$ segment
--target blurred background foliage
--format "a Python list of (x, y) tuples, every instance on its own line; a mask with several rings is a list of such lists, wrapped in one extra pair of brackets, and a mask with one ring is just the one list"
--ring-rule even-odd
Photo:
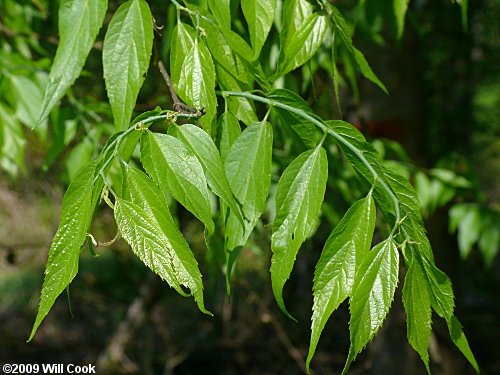
[[(285, 292), (288, 304), (301, 323), (296, 325), (278, 312), (269, 286), (269, 225), (273, 220), (273, 194), (280, 174), (297, 153), (297, 146), (280, 126), (275, 128), (274, 175), (268, 209), (237, 264), (231, 304), (225, 296), (224, 277), (215, 258), (202, 261), (210, 309), (216, 313), (214, 318), (204, 317), (185, 299), (171, 292), (137, 261), (121, 240), (109, 248), (97, 248), (99, 257), (83, 252), (80, 273), (71, 286), (71, 315), (67, 298), (60, 298), (32, 344), (25, 344), (35, 313), (49, 243), (57, 225), (57, 215), (64, 190), (80, 167), (95, 156), (114, 129), (102, 78), (101, 52), (105, 29), (101, 30), (81, 76), (44, 125), (32, 130), (38, 115), (51, 62), (57, 46), (57, 0), (0, 0), (0, 362), (97, 363), (102, 373), (133, 374), (299, 374), (304, 372), (304, 358), (309, 340), (312, 275), (324, 241), (350, 204), (362, 194), (357, 178), (333, 143), (326, 144), (330, 152), (328, 186), (320, 224), (313, 238), (304, 244)], [(446, 0), (410, 0), (405, 28), (395, 12), (395, 0), (366, 1), (343, 0), (336, 3), (354, 28), (354, 41), (389, 90), (389, 95), (360, 75), (352, 58), (328, 36), (313, 60), (279, 80), (276, 85), (299, 92), (322, 118), (347, 120), (359, 128), (383, 156), (386, 164), (409, 178), (416, 188), (439, 266), (452, 278), (457, 296), (457, 311), (484, 374), (500, 373), (498, 350), (500, 301), (497, 251), (500, 243), (500, 49), (499, 0), (469, 0), (466, 18), (459, 7)], [(351, 374), (400, 374), (423, 374), (425, 369), (405, 340), (405, 314), (398, 301), (379, 335), (352, 367)], [(328, 324), (312, 365), (317, 374), (338, 374), (342, 368), (348, 349), (348, 307), (344, 304)], [(472, 371), (449, 342), (443, 322), (436, 322), (431, 343), (432, 370), (437, 374), (466, 374)], [(151, 68), (138, 99), (136, 114), (156, 107), (171, 108), (171, 97), (156, 71)], [(148, 1), (158, 24), (164, 26), (161, 53), (166, 63), (177, 10), (166, 1)], [(202, 226), (178, 207), (179, 224), (199, 260), (206, 257)], [(100, 241), (112, 238), (116, 232), (110, 209), (102, 208), (95, 218), (93, 233)], [(280, 17), (263, 50), (263, 69), (269, 74), (278, 58)], [(244, 19), (232, 0), (233, 29), (244, 34)], [(121, 2), (110, 1), (105, 25)], [(279, 125), (279, 115), (271, 112), (271, 122)], [(256, 106), (261, 119), (266, 109)], [(214, 237), (214, 246), (223, 239)]]

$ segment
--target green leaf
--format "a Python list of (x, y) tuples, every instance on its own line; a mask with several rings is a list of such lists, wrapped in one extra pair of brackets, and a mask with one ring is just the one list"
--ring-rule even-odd
[(403, 301), (407, 317), (407, 334), (408, 340), (411, 345), (419, 354), (426, 367), (428, 373), (430, 374), (429, 363), (429, 355), (428, 351), (430, 343), (432, 318), (431, 313), (431, 299), (429, 287), (425, 280), (425, 275), (419, 262), (415, 261), (411, 261), (410, 266), (406, 275), (403, 290)]
[(397, 31), (397, 38), (400, 39), (402, 35), (404, 30), (405, 20), (406, 13), (408, 8), (409, 0), (393, 0), (393, 8), (396, 19)]
[[(249, 91), (252, 87), (252, 78), (244, 64), (241, 60), (240, 56), (235, 53), (226, 40), (220, 29), (213, 24), (201, 17), (200, 24), (207, 34), (206, 41), (215, 65), (217, 77), (217, 82), (222, 90), (237, 91)], [(234, 112), (236, 116), (246, 124), (250, 125), (258, 121), (255, 112), (254, 105), (245, 98), (238, 97), (226, 98), (230, 111)], [(202, 14), (204, 9), (195, 8)]]
[(65, 0), (60, 2), (59, 15), (59, 33), (60, 39), (53, 64), (50, 71), (48, 84), (45, 93), (40, 115), (37, 122), (37, 126), (45, 121), (52, 109), (64, 95), (66, 91), (74, 82), (78, 76), (79, 76), (106, 14), (107, 0), (85, 0), (79, 1)]
[(222, 160), (215, 144), (210, 136), (205, 131), (194, 125), (186, 124), (181, 126), (176, 126), (173, 128), (178, 139), (182, 140), (185, 144), (198, 159), (203, 168), (208, 185), (213, 192), (222, 199), (222, 200), (232, 211), (237, 218), (243, 226), (243, 219), (241, 209), (237, 204), (226, 176)]
[(93, 212), (92, 200), (94, 175), (98, 160), (89, 164), (81, 170), (70, 185), (64, 197), (60, 215), (60, 223), (49, 251), (47, 263), (37, 316), (28, 342), (33, 338), (39, 326), (50, 310), (59, 294), (69, 285), (77, 273), (80, 250), (85, 240), (87, 231), (90, 224)]
[(103, 48), (103, 65), (105, 82), (117, 130), (123, 130), (128, 127), (131, 115), (135, 105), (139, 91), (144, 81), (149, 65), (153, 40), (153, 32), (152, 15), (146, 0), (129, 0), (120, 6), (111, 20), (105, 38)]
[(370, 248), (374, 230), (376, 214), (375, 204), (371, 195), (356, 202), (348, 211), (332, 232), (327, 240), (320, 258), (316, 267), (313, 290), (314, 298), (311, 332), (311, 337), (306, 365), (308, 370), (321, 334), (330, 316), (347, 297), (351, 296), (356, 271), (359, 267)]
[(478, 373), (480, 372), (478, 364), (471, 350), (467, 339), (464, 333), (461, 325), (457, 318), (453, 315), (447, 322), (451, 338), (453, 342), (459, 349), (476, 371)]
[(187, 209), (195, 215), (199, 220), (203, 222), (210, 234), (213, 233), (214, 225), (211, 214), (210, 199), (207, 183), (203, 169), (196, 155), (181, 141), (169, 135), (148, 132), (142, 137), (141, 148), (141, 160), (146, 171), (157, 184), (168, 192)]
[(211, 11), (219, 25), (224, 27), (231, 28), (230, 0), (208, 0), (208, 5)]
[(388, 93), (388, 92), (385, 86), (379, 79), (375, 74), (370, 67), (363, 54), (353, 45), (350, 30), (345, 20), (339, 10), (333, 6), (331, 6), (332, 14), (332, 18), (334, 22), (336, 28), (342, 41), (349, 52), (356, 62), (362, 74), (368, 79), (379, 86), (384, 92)]
[(192, 49), (196, 35), (196, 31), (190, 26), (184, 23), (178, 22), (173, 32), (172, 45), (170, 56), (170, 62), (171, 78), (174, 83), (179, 82), (181, 73), (183, 66), (184, 61), (186, 57), (188, 51)]
[[(451, 338), (454, 343), (460, 350), (475, 369), (479, 373), (478, 365), (473, 355), (461, 326), (454, 314), (454, 297), (450, 279), (440, 270), (434, 265), (433, 261), (422, 255), (422, 252), (412, 251), (413, 257), (412, 263), (418, 262), (422, 270), (425, 277), (420, 282), (420, 288), (425, 287), (424, 282), (426, 281), (428, 290), (430, 291), (431, 303), (432, 308), (440, 317), (444, 318), (447, 322)], [(410, 247), (414, 246), (417, 248), (423, 246), (420, 244), (412, 245), (411, 243)]]
[(241, 5), (243, 13), (248, 25), (251, 43), (253, 48), (253, 56), (258, 57), (263, 46), (266, 40), (274, 20), (275, 13), (277, 4), (276, 5), (276, 0), (242, 0)]
[(353, 287), (352, 296), (350, 300), (350, 311), (351, 315), (350, 326), (350, 333), (351, 345), (348, 358), (342, 374), (347, 371), (351, 363), (373, 337), (381, 326), (388, 312), (392, 302), (398, 279), (399, 255), (395, 244), (393, 240), (390, 238), (379, 244), (369, 251), (356, 273)]
[(179, 97), (188, 105), (196, 109), (205, 108), (206, 114), (200, 120), (203, 128), (211, 135), (211, 124), (216, 114), (217, 104), (215, 89), (216, 78), (215, 69), (210, 52), (205, 44), (190, 26), (179, 23), (174, 34), (174, 39), (171, 54), (171, 59), (172, 81)]
[(421, 244), (416, 244), (415, 247), (417, 249), (416, 256), (417, 261), (419, 261), (430, 289), (432, 307), (438, 315), (448, 321), (453, 316), (454, 306), (454, 296), (451, 281), (444, 272), (437, 268), (433, 261), (422, 255)]
[(322, 43), (327, 30), (326, 16), (316, 13), (314, 13), (307, 17), (298, 29), (293, 33), (289, 33), (286, 38), (281, 42), (285, 43), (281, 47), (279, 62), (277, 72), (269, 79), (272, 81), (304, 64), (314, 55)]
[[(294, 138), (299, 144), (308, 149), (313, 148), (318, 144), (320, 134), (317, 130), (316, 126), (309, 121), (298, 115), (275, 106), (275, 111), (277, 112), (283, 126), (290, 129)], [(301, 96), (289, 90), (283, 89), (277, 89), (270, 92), (267, 96), (270, 99), (275, 100), (301, 110), (314, 117), (316, 116), (307, 103)]]
[(262, 87), (266, 91), (270, 91), (271, 86), (257, 58), (253, 56), (253, 50), (243, 38), (238, 34), (229, 29), (221, 27), (220, 29), (227, 43), (235, 54), (236, 53), (248, 72)]
[(241, 128), (239, 123), (236, 117), (230, 112), (226, 112), (219, 117), (218, 126), (218, 138), (217, 136), (221, 157), (224, 162), (232, 146), (238, 137), (241, 133)]
[(242, 208), (246, 228), (242, 228), (236, 216), (231, 211), (227, 218), (225, 231), (226, 249), (233, 251), (238, 247), (243, 246), (265, 208), (266, 201), (270, 187), (271, 177), (272, 144), (273, 134), (271, 125), (265, 122), (260, 122), (247, 127), (236, 140), (231, 148), (224, 163), (225, 172), (234, 195), (238, 203)]
[(121, 234), (144, 264), (157, 274), (173, 288), (182, 295), (186, 295), (180, 286), (184, 286), (190, 290), (199, 308), (203, 313), (211, 315), (204, 307), (202, 277), (195, 258), (183, 236), (176, 227), (163, 194), (147, 176), (137, 169), (125, 167), (125, 175), (127, 196), (123, 198), (117, 198), (115, 205), (115, 218)]
[(464, 31), (467, 31), (468, 25), (468, 0), (456, 0), (456, 1), (459, 5), (461, 9), (462, 28), (463, 28)]
[(314, 9), (313, 5), (307, 0), (288, 0), (283, 2), (282, 21), (282, 29), (280, 35), (281, 43), (282, 47), (285, 44), (284, 41), (291, 38), (303, 24), (306, 19), (313, 13)]
[(273, 231), (271, 247), (273, 254), (271, 261), (271, 278), (273, 292), (278, 305), (285, 314), (293, 319), (287, 311), (283, 300), (282, 291), (284, 285), (290, 276), (299, 249), (302, 244), (314, 230), (324, 196), (328, 171), (326, 151), (319, 145), (314, 149), (305, 152), (298, 156), (285, 170), (277, 186), (276, 199), (276, 217), (273, 226)]

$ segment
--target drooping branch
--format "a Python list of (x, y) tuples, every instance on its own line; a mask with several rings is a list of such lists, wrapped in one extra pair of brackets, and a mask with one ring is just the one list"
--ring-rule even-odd
[(279, 107), (295, 114), (311, 122), (312, 123), (324, 132), (330, 134), (339, 142), (343, 144), (352, 151), (367, 168), (373, 176), (374, 180), (378, 182), (393, 202), (395, 211), (396, 221), (395, 219), (397, 225), (401, 219), (400, 214), (400, 204), (399, 200), (388, 185), (384, 181), (381, 177), (365, 157), (361, 151), (359, 150), (347, 139), (334, 130), (330, 128), (314, 117), (308, 114), (301, 109), (273, 100), (260, 96), (245, 92), (221, 91), (220, 94), (224, 96), (233, 96), (242, 97), (267, 104), (267, 105)]

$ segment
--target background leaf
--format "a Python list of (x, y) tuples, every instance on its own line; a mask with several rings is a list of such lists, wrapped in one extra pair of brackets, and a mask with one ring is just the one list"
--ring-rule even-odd
[(397, 30), (396, 35), (397, 33), (397, 38), (400, 39), (403, 33), (404, 29), (405, 19), (406, 13), (408, 8), (409, 0), (393, 0), (393, 7), (396, 19)]
[(115, 123), (117, 130), (123, 130), (128, 127), (131, 115), (135, 105), (139, 91), (144, 81), (149, 65), (153, 40), (153, 32), (152, 15), (148, 5), (145, 0), (129, 0), (119, 7), (110, 22), (103, 45), (103, 60), (104, 76)]
[(347, 49), (356, 62), (363, 76), (379, 86), (384, 92), (388, 93), (388, 92), (385, 86), (375, 74), (372, 70), (365, 58), (363, 54), (353, 45), (350, 30), (344, 18), (337, 8), (331, 5), (332, 17), (336, 29), (340, 38)]

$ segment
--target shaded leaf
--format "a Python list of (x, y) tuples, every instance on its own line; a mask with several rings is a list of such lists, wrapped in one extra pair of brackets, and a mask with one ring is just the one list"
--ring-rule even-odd
[(235, 141), (241, 133), (241, 128), (239, 123), (236, 117), (230, 112), (226, 112), (219, 117), (218, 126), (218, 138), (217, 136), (221, 157), (224, 162), (231, 148)]
[(428, 373), (430, 373), (429, 364), (429, 353), (428, 353), (430, 342), (432, 320), (431, 313), (431, 299), (428, 285), (425, 281), (425, 275), (419, 263), (415, 261), (412, 261), (406, 275), (403, 290), (403, 301), (407, 317), (407, 334), (408, 340), (411, 345), (419, 354), (426, 367)]
[(480, 372), (478, 364), (471, 350), (467, 339), (464, 333), (461, 325), (457, 318), (454, 315), (447, 321), (451, 339), (453, 342), (459, 349), (476, 371), (478, 373)]
[[(290, 129), (295, 140), (305, 148), (314, 148), (318, 143), (320, 134), (314, 124), (300, 116), (296, 114), (278, 107), (273, 108), (278, 114), (281, 121), (282, 125)], [(301, 96), (289, 90), (283, 89), (272, 90), (267, 96), (270, 99), (275, 100), (293, 107), (296, 108), (301, 109), (306, 113), (316, 118), (316, 116), (309, 106)]]
[(261, 122), (253, 125), (244, 130), (234, 143), (224, 163), (226, 174), (232, 191), (238, 203), (242, 208), (245, 221), (244, 231), (236, 218), (231, 212), (226, 221), (226, 248), (230, 251), (239, 246), (243, 246), (265, 208), (265, 204), (270, 187), (271, 175), (272, 128), (268, 122)]
[(332, 16), (335, 26), (338, 32), (340, 38), (347, 49), (356, 62), (362, 74), (368, 79), (379, 86), (384, 92), (388, 92), (385, 86), (375, 74), (372, 70), (365, 58), (363, 54), (353, 45), (350, 30), (345, 20), (339, 10), (335, 7), (331, 5)]

